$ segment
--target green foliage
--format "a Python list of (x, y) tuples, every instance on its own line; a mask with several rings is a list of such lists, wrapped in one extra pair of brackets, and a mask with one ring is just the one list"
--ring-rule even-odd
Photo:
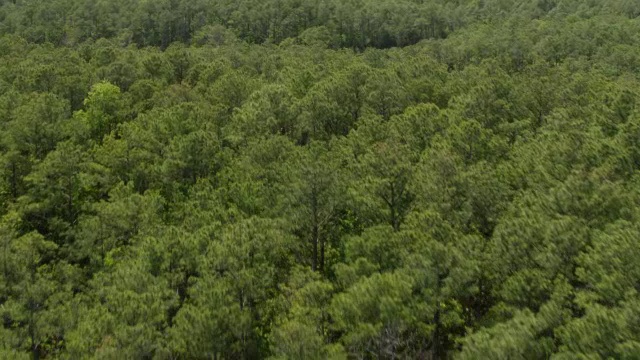
[(115, 129), (121, 115), (119, 114), (121, 106), (121, 92), (118, 87), (106, 82), (102, 82), (94, 85), (88, 95), (84, 102), (84, 109), (74, 114), (78, 121), (73, 123), (74, 129), (71, 131), (80, 131), (79, 136), (86, 136), (98, 141), (102, 140), (102, 137), (109, 134)]
[(634, 359), (640, 352), (639, 250), (640, 158), (640, 8), (636, 1), (520, 0), (260, 0), (102, 0), (0, 1), (0, 358), (65, 359), (399, 359), (480, 359)]

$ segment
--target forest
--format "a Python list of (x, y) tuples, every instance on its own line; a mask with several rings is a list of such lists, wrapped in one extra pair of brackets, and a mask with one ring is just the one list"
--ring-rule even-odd
[(640, 359), (640, 0), (0, 0), (0, 359), (8, 359), (550, 359)]

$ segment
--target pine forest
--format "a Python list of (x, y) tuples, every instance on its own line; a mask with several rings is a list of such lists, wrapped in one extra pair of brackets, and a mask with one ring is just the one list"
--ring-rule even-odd
[(640, 359), (640, 0), (0, 0), (0, 359), (209, 359), (213, 360), (286, 359), (552, 359), (557, 360)]

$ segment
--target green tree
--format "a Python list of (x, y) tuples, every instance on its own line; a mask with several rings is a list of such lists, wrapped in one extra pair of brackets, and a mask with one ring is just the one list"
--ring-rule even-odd
[(383, 213), (386, 221), (397, 232), (411, 206), (414, 197), (409, 188), (409, 183), (413, 174), (413, 167), (411, 154), (407, 146), (394, 139), (390, 140), (373, 144), (362, 157), (361, 167), (364, 177), (355, 184), (367, 192), (365, 196), (369, 196), (384, 209)]
[(80, 131), (81, 140), (85, 136), (96, 141), (101, 141), (104, 136), (109, 134), (115, 130), (117, 124), (122, 121), (122, 98), (120, 89), (116, 86), (106, 82), (102, 82), (94, 85), (88, 96), (84, 102), (84, 109), (77, 112), (74, 116), (78, 121), (73, 123), (74, 127), (79, 126), (79, 129), (71, 129), (71, 131)]
[(68, 317), (66, 306), (71, 299), (71, 284), (62, 282), (67, 277), (72, 274), (68, 266), (55, 260), (57, 247), (55, 243), (48, 241), (40, 234), (33, 232), (20, 236), (17, 230), (20, 224), (16, 213), (9, 213), (3, 217), (0, 226), (0, 238), (2, 242), (2, 286), (0, 294), (4, 321), (3, 328), (3, 347), (11, 349), (29, 351), (34, 359), (59, 354), (62, 348), (65, 330), (68, 326)]
[(329, 282), (321, 280), (318, 274), (307, 269), (294, 269), (288, 282), (283, 292), (282, 310), (283, 314), (273, 329), (270, 339), (272, 354), (275, 359), (292, 357), (344, 359), (346, 355), (341, 345), (327, 344), (326, 340), (329, 334), (330, 326), (329, 308), (334, 287)]
[(39, 163), (25, 179), (29, 188), (26, 195), (19, 199), (19, 204), (24, 214), (24, 219), (29, 226), (45, 234), (54, 236), (58, 241), (62, 241), (69, 236), (70, 227), (77, 221), (85, 201), (91, 196), (92, 190), (88, 185), (82, 175), (86, 155), (81, 148), (69, 141), (58, 143), (56, 150), (49, 153), (43, 161)]
[(171, 345), (172, 352), (178, 355), (193, 357), (222, 357), (253, 358), (266, 351), (266, 337), (268, 326), (275, 319), (269, 308), (269, 299), (277, 295), (278, 284), (285, 281), (293, 260), (290, 255), (296, 251), (295, 238), (285, 232), (280, 222), (253, 217), (228, 226), (222, 230), (218, 241), (210, 242), (200, 261), (198, 271), (201, 276), (190, 289), (189, 299), (175, 316)]
[(298, 226), (300, 235), (310, 246), (311, 270), (322, 272), (326, 271), (327, 255), (333, 245), (330, 240), (336, 229), (336, 217), (340, 209), (341, 201), (341, 181), (339, 165), (335, 160), (332, 150), (325, 148), (321, 143), (313, 142), (298, 153), (300, 154), (293, 167), (298, 169), (297, 177), (294, 181), (292, 188), (296, 195), (293, 199), (294, 212), (291, 221)]

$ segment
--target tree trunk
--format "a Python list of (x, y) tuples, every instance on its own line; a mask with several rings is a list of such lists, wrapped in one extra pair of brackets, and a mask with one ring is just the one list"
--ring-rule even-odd
[(314, 224), (312, 232), (312, 243), (313, 247), (312, 264), (312, 270), (315, 271), (318, 269), (318, 252), (319, 232), (317, 224)]
[(313, 222), (312, 229), (312, 244), (313, 248), (312, 261), (312, 270), (317, 272), (318, 268), (319, 238), (319, 230), (318, 213), (317, 206), (318, 208), (317, 199), (317, 195), (314, 188), (312, 189), (311, 202)]
[(15, 161), (12, 161), (11, 168), (12, 173), (11, 178), (11, 190), (12, 198), (15, 202), (18, 196), (17, 183), (17, 169)]
[(324, 272), (325, 254), (325, 243), (324, 239), (319, 239), (320, 243), (320, 255), (319, 266), (319, 270), (322, 274)]

